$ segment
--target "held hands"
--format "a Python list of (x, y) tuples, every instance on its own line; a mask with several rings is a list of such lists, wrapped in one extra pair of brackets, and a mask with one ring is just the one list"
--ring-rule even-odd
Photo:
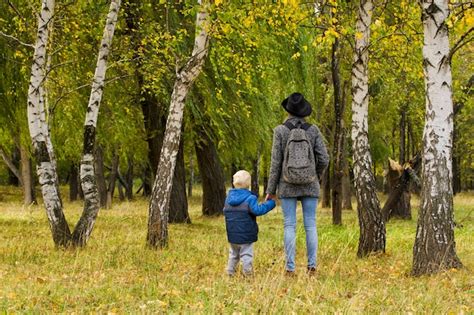
[(276, 195), (271, 194), (267, 194), (265, 198), (265, 201), (272, 200), (276, 201), (277, 198)]

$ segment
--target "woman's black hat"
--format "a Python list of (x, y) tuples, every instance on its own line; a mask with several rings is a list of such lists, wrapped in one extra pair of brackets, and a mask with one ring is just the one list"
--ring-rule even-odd
[(292, 93), (290, 96), (283, 100), (281, 104), (284, 109), (289, 113), (295, 116), (300, 117), (305, 117), (310, 115), (312, 111), (312, 109), (311, 105), (304, 97), (301, 93)]

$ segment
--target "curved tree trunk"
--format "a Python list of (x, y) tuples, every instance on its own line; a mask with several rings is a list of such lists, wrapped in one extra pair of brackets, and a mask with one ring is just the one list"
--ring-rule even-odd
[(160, 158), (149, 207), (149, 214), (147, 240), (148, 245), (154, 248), (167, 246), (168, 241), (168, 229), (169, 203), (177, 156), (180, 141), (185, 99), (194, 81), (200, 73), (208, 51), (208, 44), (209, 40), (208, 35), (204, 27), (204, 23), (208, 18), (207, 8), (201, 6), (196, 18), (196, 37), (193, 51), (191, 57), (178, 73), (173, 90), (166, 127), (165, 135), (161, 151)]
[(417, 275), (437, 273), (441, 270), (463, 267), (456, 253), (454, 233), (452, 178), (452, 151), (453, 113), (451, 68), (449, 62), (449, 50), (448, 29), (446, 22), (449, 15), (448, 0), (423, 0), (421, 3), (424, 34), (423, 63), (425, 78), (426, 102), (426, 118), (423, 136), (422, 185), (421, 206), (413, 252), (413, 265), (412, 274)]
[(83, 151), (80, 168), (80, 176), (82, 189), (84, 193), (84, 206), (82, 215), (75, 228), (72, 237), (75, 246), (85, 246), (92, 232), (100, 206), (99, 201), (99, 197), (94, 166), (94, 152), (96, 137), (96, 128), (98, 115), (104, 88), (107, 66), (107, 62), (114, 33), (121, 2), (121, 0), (112, 0), (110, 6), (99, 50), (97, 64), (92, 84), (92, 88), (86, 114), (84, 126), (84, 136)]
[(222, 211), (226, 195), (225, 188), (225, 179), (214, 143), (204, 130), (199, 130), (197, 133), (199, 138), (196, 142), (195, 147), (199, 170), (202, 180), (203, 198), (202, 211), (203, 215), (210, 216), (222, 214)]
[(369, 80), (368, 73), (368, 49), (370, 37), (370, 28), (373, 5), (371, 0), (361, 0), (358, 11), (358, 17), (356, 27), (356, 40), (354, 58), (352, 69), (352, 91), (353, 95), (352, 106), (352, 134), (355, 187), (358, 205), (358, 209), (360, 232), (358, 252), (358, 257), (363, 257), (368, 255), (373, 252), (385, 252), (385, 225), (382, 217), (379, 200), (376, 194), (375, 178), (372, 172), (372, 157), (371, 159), (368, 137), (368, 107), (369, 101), (368, 84)]

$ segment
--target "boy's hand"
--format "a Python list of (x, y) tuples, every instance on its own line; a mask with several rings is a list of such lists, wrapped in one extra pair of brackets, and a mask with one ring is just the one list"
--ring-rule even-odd
[(276, 200), (276, 195), (268, 194), (267, 193), (265, 200), (265, 201), (272, 200)]

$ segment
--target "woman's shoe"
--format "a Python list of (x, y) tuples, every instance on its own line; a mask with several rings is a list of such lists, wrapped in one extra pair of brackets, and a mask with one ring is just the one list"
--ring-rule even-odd
[(314, 276), (316, 273), (316, 267), (308, 267), (307, 270), (309, 276)]

